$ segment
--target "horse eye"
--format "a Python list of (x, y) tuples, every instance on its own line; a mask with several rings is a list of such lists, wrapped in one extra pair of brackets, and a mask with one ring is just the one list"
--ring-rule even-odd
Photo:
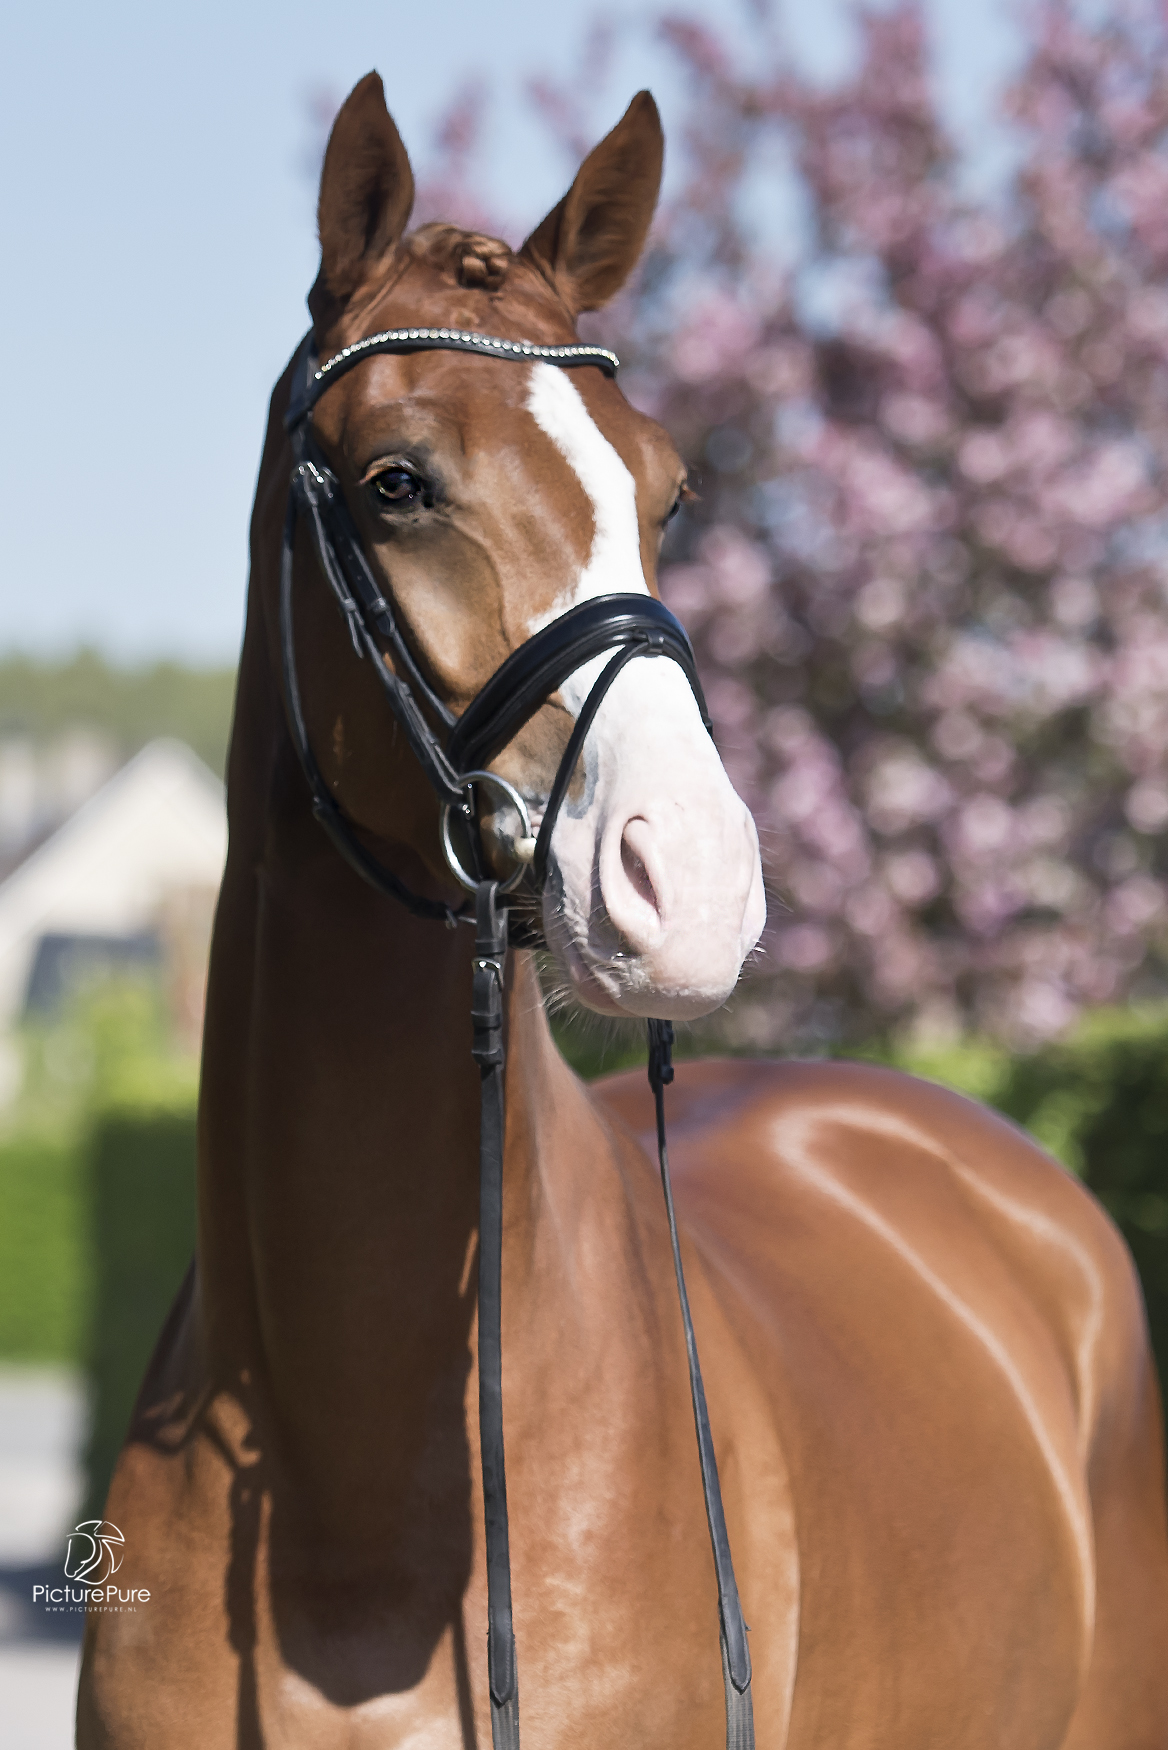
[(377, 494), (384, 502), (398, 506), (412, 506), (423, 502), (425, 497), (424, 483), (410, 470), (404, 467), (396, 466), (387, 469), (376, 475), (372, 483)]
[(663, 520), (667, 523), (673, 520), (679, 512), (682, 506), (683, 498), (683, 494), (680, 492)]

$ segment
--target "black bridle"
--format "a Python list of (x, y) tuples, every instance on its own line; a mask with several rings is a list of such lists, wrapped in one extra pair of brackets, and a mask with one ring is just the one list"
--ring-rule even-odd
[[(485, 874), (476, 824), (476, 791), (494, 786), (515, 809), (524, 828), (536, 899), (543, 887), (552, 832), (590, 726), (608, 690), (627, 663), (639, 656), (665, 656), (682, 667), (708, 731), (710, 724), (688, 636), (663, 603), (645, 594), (610, 594), (573, 607), (513, 650), (456, 720), (418, 665), (370, 566), (341, 487), (313, 435), (309, 414), (326, 389), (370, 356), (440, 349), (517, 362), (542, 360), (566, 368), (592, 366), (614, 376), (619, 360), (606, 349), (581, 344), (546, 346), (455, 329), (422, 327), (386, 331), (354, 344), (319, 365), (311, 331), (297, 352), (285, 425), (295, 453), (280, 561), (280, 632), (287, 716), (316, 817), (346, 861), (368, 882), (418, 916), (445, 922), (472, 921), (470, 901), (457, 909), (413, 892), (366, 848), (324, 781), (310, 743), (298, 682), (293, 623), (293, 557), (298, 519), (308, 520), (321, 570), (347, 623), (355, 654), (369, 657), (395, 716), (442, 805), (443, 843), (452, 872), (474, 895), (473, 1046), (482, 1081), (478, 1327), (480, 1425), (488, 1575), (488, 1658), (494, 1750), (519, 1750), (518, 1685), (512, 1615), (501, 1387), (501, 1280), (504, 1113), (503, 987), (507, 947), (542, 945), (539, 929), (526, 915), (510, 919), (499, 897), (527, 876), (525, 861), (502, 883)], [(659, 1161), (684, 1330), (704, 1496), (717, 1577), (728, 1750), (754, 1750), (750, 1657), (725, 1523), (713, 1444), (684, 1277), (668, 1168), (663, 1090), (673, 1078), (671, 1024), (650, 1020), (648, 1073), (655, 1100)], [(613, 651), (586, 697), (558, 766), (534, 845), (525, 799), (486, 765), (582, 664)], [(466, 870), (451, 838), (452, 819), (462, 831), (473, 868)]]

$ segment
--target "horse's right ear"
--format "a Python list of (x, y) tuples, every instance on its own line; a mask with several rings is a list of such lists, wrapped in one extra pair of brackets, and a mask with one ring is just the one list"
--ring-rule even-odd
[(395, 125), (386, 108), (382, 79), (372, 71), (355, 86), (335, 119), (324, 157), (318, 207), (318, 227), (321, 246), (321, 268), (309, 299), (309, 308), (318, 325), (372, 276), (402, 236), (414, 202), (414, 180), (409, 160)]

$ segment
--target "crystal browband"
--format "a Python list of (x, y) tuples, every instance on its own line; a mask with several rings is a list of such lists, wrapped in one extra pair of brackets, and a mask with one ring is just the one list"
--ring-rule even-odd
[(421, 327), (389, 330), (368, 337), (342, 349), (312, 371), (308, 379), (293, 396), (285, 423), (290, 428), (301, 420), (324, 391), (352, 367), (371, 355), (402, 353), (425, 350), (454, 350), (501, 359), (544, 361), (563, 367), (594, 366), (614, 377), (619, 367), (619, 357), (609, 349), (582, 343), (547, 345), (524, 340), (511, 340), (462, 329)]

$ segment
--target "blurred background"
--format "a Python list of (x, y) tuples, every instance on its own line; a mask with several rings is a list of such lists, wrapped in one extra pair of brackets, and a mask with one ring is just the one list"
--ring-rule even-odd
[[(589, 331), (621, 351), (625, 392), (669, 426), (698, 495), (670, 528), (661, 591), (694, 635), (723, 758), (759, 821), (772, 902), (764, 946), (727, 1011), (695, 1030), (686, 1049), (865, 1054), (943, 1079), (1006, 1110), (1101, 1195), (1136, 1253), (1161, 1364), (1168, 1360), (1168, 46), (1157, 7), (962, 0), (791, 8), (717, 0), (691, 12), (502, 0), (488, 10), (437, 0), (417, 13), (338, 0), (322, 32), (318, 9), (209, 2), (188, 16), (135, 5), (26, 7), (2, 25), (5, 390), (0, 456), (0, 1678), (8, 1745), (68, 1744), (79, 1622), (33, 1614), (31, 1584), (60, 1574), (67, 1530), (100, 1504), (142, 1367), (192, 1248), (195, 1095), (207, 943), (227, 838), (221, 785), (245, 592), (247, 518), (271, 386), (300, 337), (315, 263), (314, 186), (331, 116), (353, 82), (375, 65), (419, 176), (417, 218), (448, 217), (519, 242), (564, 191), (581, 157), (644, 84), (659, 98), (669, 142), (664, 200), (639, 277)], [(585, 1072), (621, 1061), (622, 1043), (566, 1023), (563, 1044)]]

